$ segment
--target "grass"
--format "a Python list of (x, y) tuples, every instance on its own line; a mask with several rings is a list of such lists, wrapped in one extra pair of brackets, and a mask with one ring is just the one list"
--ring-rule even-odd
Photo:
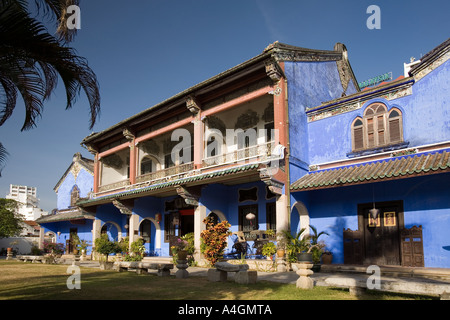
[[(0, 260), (0, 300), (99, 300), (256, 300), (354, 300), (358, 298), (352, 295), (347, 290), (325, 287), (316, 287), (312, 290), (301, 290), (290, 284), (284, 284), (261, 281), (252, 285), (243, 285), (237, 284), (232, 281), (224, 282), (210, 282), (204, 277), (192, 276), (186, 279), (177, 279), (173, 276), (167, 277), (159, 277), (153, 274), (145, 275), (138, 275), (133, 272), (125, 272), (105, 271), (94, 268), (81, 267), (81, 290), (67, 288), (67, 279), (71, 276), (67, 272), (68, 265), (58, 265), (36, 264), (13, 261)], [(427, 298), (402, 295), (375, 293), (369, 293), (359, 298), (366, 300), (389, 300)]]

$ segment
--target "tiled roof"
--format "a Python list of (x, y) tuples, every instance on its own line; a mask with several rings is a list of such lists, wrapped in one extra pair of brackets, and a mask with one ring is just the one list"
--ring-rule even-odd
[(83, 205), (105, 200), (110, 200), (123, 197), (134, 195), (146, 192), (156, 190), (182, 185), (187, 183), (192, 182), (209, 179), (217, 177), (246, 171), (255, 170), (260, 167), (260, 163), (252, 163), (221, 170), (205, 173), (189, 177), (179, 179), (172, 181), (160, 183), (148, 186), (126, 191), (121, 192), (105, 196), (93, 198), (94, 199), (81, 200), (77, 202), (77, 205), (83, 206)]
[(41, 218), (36, 219), (36, 222), (40, 224), (44, 223), (48, 223), (60, 221), (66, 221), (84, 219), (93, 219), (93, 216), (77, 208), (72, 209), (58, 211), (56, 214), (51, 214), (43, 216), (39, 217)]
[(396, 157), (373, 162), (334, 168), (326, 170), (311, 172), (290, 185), (292, 191), (302, 191), (352, 185), (356, 184), (381, 181), (418, 176), (419, 175), (446, 172), (450, 172), (450, 151), (446, 150), (432, 153), (427, 153)]

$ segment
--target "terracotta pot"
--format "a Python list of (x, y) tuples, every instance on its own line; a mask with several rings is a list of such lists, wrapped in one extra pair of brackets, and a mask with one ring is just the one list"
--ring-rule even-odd
[(332, 263), (333, 255), (331, 254), (322, 254), (322, 262), (323, 264), (327, 264), (327, 265)]
[(11, 253), (13, 250), (13, 248), (7, 248), (7, 253)]
[(279, 258), (283, 258), (285, 254), (285, 250), (283, 249), (278, 249), (277, 252), (277, 257)]

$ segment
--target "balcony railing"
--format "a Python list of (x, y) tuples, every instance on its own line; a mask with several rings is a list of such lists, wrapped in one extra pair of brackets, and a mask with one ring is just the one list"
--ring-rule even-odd
[(153, 181), (162, 179), (170, 177), (177, 178), (181, 175), (185, 173), (194, 169), (194, 163), (192, 162), (188, 162), (190, 163), (187, 163), (171, 167), (142, 175), (136, 177), (136, 183), (139, 183), (149, 181)]
[(218, 166), (227, 165), (245, 162), (268, 161), (278, 157), (276, 149), (274, 141), (236, 150), (235, 151), (203, 159), (202, 164), (202, 169), (199, 170), (194, 170), (194, 163), (192, 162), (187, 163), (144, 174), (136, 177), (136, 184), (130, 185), (129, 179), (106, 185), (100, 186), (98, 192), (112, 191), (118, 189), (123, 189), (127, 190), (133, 188), (138, 188), (164, 182), (172, 181), (200, 173), (203, 168), (209, 169)]
[(98, 192), (112, 191), (110, 190), (120, 189), (126, 186), (130, 185), (130, 183), (129, 179), (124, 179), (126, 180), (123, 180), (109, 184), (108, 184), (100, 186), (99, 185)]
[(272, 155), (273, 151), (274, 142), (266, 142), (268, 143), (260, 144), (240, 149), (227, 153), (215, 156), (204, 158), (202, 165), (204, 167), (208, 167), (220, 165), (229, 164), (254, 159), (262, 161), (270, 159)]

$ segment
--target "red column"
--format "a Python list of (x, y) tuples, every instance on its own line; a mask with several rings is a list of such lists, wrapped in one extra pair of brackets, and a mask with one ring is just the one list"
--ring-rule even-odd
[(94, 179), (93, 192), (96, 193), (98, 192), (99, 180), (99, 167), (100, 163), (99, 158), (99, 154), (97, 153), (95, 153), (94, 162)]
[(201, 110), (199, 110), (195, 118), (194, 123), (194, 138), (193, 136), (194, 142), (194, 169), (198, 169), (202, 167), (202, 162), (204, 147), (204, 125), (201, 119)]
[(137, 172), (136, 167), (136, 152), (135, 139), (133, 138), (130, 142), (130, 157), (129, 155), (130, 161), (130, 167), (129, 174), (130, 184), (135, 184), (136, 182), (136, 176)]

